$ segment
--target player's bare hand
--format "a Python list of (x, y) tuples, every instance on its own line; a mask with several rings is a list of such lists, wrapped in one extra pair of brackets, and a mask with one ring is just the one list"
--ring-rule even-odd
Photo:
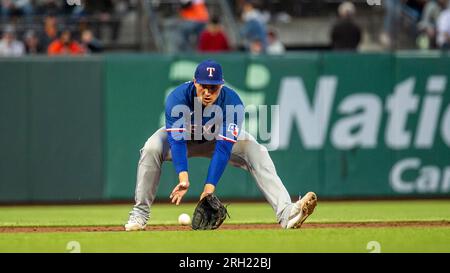
[(175, 187), (170, 195), (171, 201), (172, 203), (176, 203), (176, 205), (179, 205), (180, 202), (183, 197), (187, 192), (189, 187), (189, 182), (185, 181), (183, 182), (181, 182)]

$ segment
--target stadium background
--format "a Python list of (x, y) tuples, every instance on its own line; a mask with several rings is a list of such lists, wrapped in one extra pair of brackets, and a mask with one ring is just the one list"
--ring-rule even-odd
[[(434, 94), (427, 90), (433, 79), (448, 79), (450, 61), (449, 57), (383, 53), (374, 54), (334, 53), (287, 54), (281, 59), (269, 56), (249, 57), (243, 54), (213, 56), (223, 64), (227, 83), (241, 94), (246, 105), (280, 105), (280, 120), (285, 124), (280, 133), (283, 145), (271, 153), (279, 174), (291, 193), (315, 190), (322, 198), (428, 196), (448, 196), (450, 189), (448, 145), (449, 99), (447, 86), (438, 97), (443, 101), (436, 117), (427, 121), (432, 126), (421, 124), (421, 116), (429, 117), (425, 110), (425, 101)], [(2, 75), (11, 75), (2, 79), (2, 123), (3, 127), (2, 158), (1, 201), (87, 201), (126, 200), (133, 198), (135, 171), (140, 149), (150, 134), (162, 125), (162, 115), (165, 96), (174, 86), (191, 78), (197, 62), (206, 56), (161, 56), (153, 54), (134, 54), (54, 59), (50, 60), (46, 57), (30, 57), (2, 61)], [(256, 199), (262, 197), (250, 175), (243, 171), (229, 166), (218, 189), (219, 194), (226, 198), (245, 198)], [(393, 114), (388, 108), (390, 96), (404, 85), (418, 100), (417, 107), (409, 114), (406, 124), (392, 118)], [(190, 159), (193, 189), (190, 196), (195, 198), (202, 186), (208, 163), (208, 159)], [(395, 164), (409, 158), (417, 158), (421, 163), (403, 169), (401, 176), (406, 189), (398, 188), (390, 177)], [(168, 163), (164, 170), (159, 192), (160, 196), (167, 196), (177, 180), (172, 164)], [(329, 121), (323, 120), (318, 127), (311, 126), (314, 117), (305, 118), (305, 114), (296, 114), (297, 107), (310, 108), (311, 113), (329, 113)], [(395, 129), (404, 127), (413, 137), (402, 146), (395, 146), (401, 136), (388, 137)], [(317, 106), (319, 92), (330, 93), (331, 106)], [(337, 137), (337, 128), (352, 119), (363, 119), (352, 123), (345, 136)], [(420, 131), (434, 128), (426, 145), (417, 144)], [(342, 110), (344, 103), (349, 103), (354, 97), (355, 109)], [(325, 138), (316, 144), (312, 142), (319, 134), (316, 130), (322, 130)], [(321, 86), (325, 79), (331, 79), (334, 84)], [(356, 101), (361, 96), (369, 96), (370, 100)], [(247, 129), (251, 121), (247, 119)], [(306, 99), (301, 96), (304, 91)]]

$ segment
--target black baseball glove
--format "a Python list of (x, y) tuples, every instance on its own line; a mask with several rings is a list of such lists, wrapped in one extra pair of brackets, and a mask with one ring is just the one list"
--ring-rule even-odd
[(215, 195), (211, 193), (206, 196), (198, 203), (193, 215), (192, 225), (192, 229), (196, 230), (198, 229), (203, 230), (207, 230), (216, 229), (223, 223), (225, 219), (228, 214), (227, 209)]

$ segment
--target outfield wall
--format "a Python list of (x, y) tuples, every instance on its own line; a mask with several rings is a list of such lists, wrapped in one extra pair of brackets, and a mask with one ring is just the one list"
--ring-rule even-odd
[(32, 58), (12, 59), (0, 59), (0, 201), (38, 201), (91, 200), (103, 197), (104, 180), (103, 165), (103, 96), (104, 89), (103, 60), (98, 58), (64, 59)]
[[(282, 57), (257, 57), (238, 54), (213, 56), (222, 64), (227, 84), (237, 90), (246, 105), (251, 105), (246, 124), (247, 129), (269, 148), (279, 174), (292, 196), (310, 190), (316, 191), (321, 197), (338, 197), (450, 196), (450, 88), (448, 82), (450, 74), (450, 56), (401, 53), (395, 54), (359, 54), (307, 53), (286, 55)], [(164, 96), (178, 84), (191, 79), (197, 62), (207, 57), (199, 55), (185, 56), (140, 55), (136, 54), (78, 58), (37, 58), (0, 59), (0, 150), (0, 201), (81, 201), (131, 199), (134, 191), (136, 166), (140, 149), (151, 134), (162, 125)], [(225, 198), (263, 198), (250, 175), (229, 165), (218, 187), (218, 193)], [(207, 171), (208, 159), (189, 159), (191, 186), (189, 198), (198, 198)], [(164, 165), (158, 196), (166, 199), (177, 180), (172, 163)], [(264, 135), (258, 132), (258, 122), (264, 114), (257, 105), (269, 105), (269, 130), (280, 127), (280, 134)]]

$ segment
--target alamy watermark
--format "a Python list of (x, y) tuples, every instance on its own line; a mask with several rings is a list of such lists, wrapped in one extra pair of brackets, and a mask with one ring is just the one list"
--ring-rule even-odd
[[(279, 122), (275, 122), (280, 116), (280, 110), (278, 105), (248, 105), (245, 107), (242, 105), (226, 105), (224, 109), (217, 105), (212, 105), (202, 108), (201, 102), (195, 101), (193, 111), (187, 106), (182, 104), (174, 106), (170, 111), (171, 127), (166, 129), (171, 135), (174, 140), (203, 140), (207, 141), (218, 140), (225, 140), (233, 142), (248, 139), (252, 137), (258, 138), (267, 149), (273, 150), (278, 148), (279, 132), (279, 128), (276, 128)], [(271, 129), (269, 125), (272, 125)]]
[(76, 6), (80, 6), (81, 4), (81, 0), (66, 0), (66, 3), (71, 6), (76, 5)]
[(81, 253), (81, 244), (77, 241), (69, 241), (66, 245), (66, 251), (67, 249), (69, 253)]
[(370, 253), (381, 253), (381, 244), (377, 241), (369, 241), (366, 246), (366, 249), (371, 251), (368, 252)]
[(378, 5), (376, 6), (381, 6), (381, 0), (366, 0), (366, 3), (371, 6)]

